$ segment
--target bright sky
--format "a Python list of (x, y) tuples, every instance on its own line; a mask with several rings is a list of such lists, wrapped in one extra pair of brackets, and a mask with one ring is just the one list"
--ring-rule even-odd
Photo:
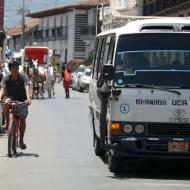
[[(5, 14), (4, 23), (5, 29), (9, 27), (13, 27), (20, 23), (21, 23), (21, 15), (19, 15), (18, 16), (17, 11), (21, 6), (22, 8), (22, 0), (5, 0)], [(26, 9), (30, 10), (31, 12), (38, 11), (40, 10), (53, 8), (53, 7), (70, 3), (76, 2), (80, 2), (80, 0), (25, 0), (25, 3)]]

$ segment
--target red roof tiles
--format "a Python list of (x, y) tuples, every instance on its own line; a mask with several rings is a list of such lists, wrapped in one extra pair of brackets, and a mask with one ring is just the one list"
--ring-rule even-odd
[[(91, 8), (96, 7), (97, 3), (97, 0), (82, 0), (81, 2), (68, 4), (68, 5), (61, 6), (54, 8), (41, 11), (37, 12), (34, 12), (27, 15), (28, 17), (37, 18), (45, 17), (64, 13), (74, 10), (72, 9), (82, 9), (87, 10)], [(109, 0), (98, 0), (98, 3), (102, 3), (106, 6), (110, 5)]]
[[(9, 28), (6, 33), (6, 34), (10, 36), (17, 36), (22, 34), (22, 26), (20, 25), (15, 26), (17, 27)], [(25, 27), (26, 25), (26, 31), (31, 30), (31, 29), (39, 24), (39, 19), (35, 18), (31, 18), (33, 19), (26, 20)]]

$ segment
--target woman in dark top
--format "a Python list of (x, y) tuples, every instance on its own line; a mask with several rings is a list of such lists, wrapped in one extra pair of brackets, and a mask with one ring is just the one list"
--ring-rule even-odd
[[(13, 60), (13, 61), (9, 63), (9, 67), (10, 73), (8, 76), (3, 77), (1, 84), (0, 96), (0, 100), (1, 102), (5, 96), (7, 102), (12, 100), (17, 101), (24, 102), (27, 104), (26, 105), (21, 107), (20, 110), (18, 108), (18, 113), (20, 124), (20, 148), (22, 149), (26, 149), (26, 145), (24, 143), (24, 135), (26, 127), (26, 122), (25, 120), (27, 116), (28, 112), (28, 107), (27, 105), (31, 104), (31, 102), (29, 94), (29, 80), (27, 75), (19, 73), (19, 64), (17, 61)], [(5, 128), (8, 128), (9, 122), (9, 105), (8, 103), (3, 106), (3, 110), (5, 115)]]

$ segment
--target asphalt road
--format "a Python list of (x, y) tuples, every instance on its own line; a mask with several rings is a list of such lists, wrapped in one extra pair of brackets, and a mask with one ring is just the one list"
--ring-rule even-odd
[(172, 160), (167, 161), (163, 160), (135, 160), (127, 161), (123, 172), (119, 175), (115, 175), (108, 170), (106, 162), (106, 158), (99, 158), (94, 155), (92, 144), (92, 132), (89, 126), (88, 117), (88, 93), (82, 93), (71, 91), (71, 98), (66, 100), (61, 84), (56, 85), (56, 97), (51, 99), (46, 98), (43, 100), (34, 100), (29, 109), (29, 116), (27, 119), (27, 129), (25, 137), (25, 141), (27, 145), (27, 150), (23, 151), (18, 150), (18, 156), (14, 158), (7, 158), (7, 138), (5, 135), (0, 137), (0, 190), (8, 190), (15, 188), (21, 190), (111, 190), (123, 190), (121, 189), (138, 190), (142, 189), (145, 190), (190, 190), (190, 161), (180, 160), (176, 161)]

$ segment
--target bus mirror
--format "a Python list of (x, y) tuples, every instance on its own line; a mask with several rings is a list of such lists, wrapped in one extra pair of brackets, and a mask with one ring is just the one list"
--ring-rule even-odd
[(103, 79), (109, 80), (113, 80), (114, 73), (114, 69), (113, 65), (109, 64), (107, 64), (103, 66)]

